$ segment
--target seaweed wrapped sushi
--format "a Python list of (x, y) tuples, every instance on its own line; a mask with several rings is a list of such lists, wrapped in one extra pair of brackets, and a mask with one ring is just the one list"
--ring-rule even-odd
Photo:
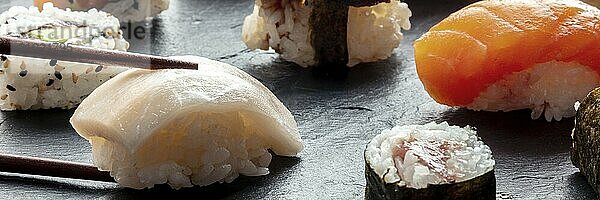
[(253, 13), (245, 18), (242, 33), (243, 40), (250, 49), (258, 49), (267, 50), (271, 48), (280, 54), (282, 58), (304, 67), (313, 66), (353, 66), (359, 63), (376, 61), (388, 58), (399, 45), (403, 37), (401, 30), (410, 29), (410, 18), (412, 14), (407, 4), (397, 0), (342, 1), (338, 0), (256, 0)]
[(475, 130), (468, 126), (463, 128), (443, 122), (439, 124), (433, 123), (422, 125), (399, 126), (384, 131), (371, 140), (365, 151), (366, 168), (365, 173), (367, 181), (366, 194), (366, 199), (495, 199), (496, 192), (494, 169), (495, 163), (490, 148), (479, 139)]
[(591, 91), (581, 103), (576, 105), (577, 109), (575, 127), (572, 133), (573, 145), (571, 151), (571, 158), (572, 162), (586, 178), (589, 183), (597, 193), (600, 193), (600, 171), (598, 167), (600, 163), (600, 149), (598, 148), (600, 145), (600, 87)]

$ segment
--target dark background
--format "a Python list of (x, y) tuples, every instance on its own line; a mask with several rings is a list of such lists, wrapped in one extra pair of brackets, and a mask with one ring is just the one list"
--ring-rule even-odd
[[(199, 55), (235, 65), (257, 78), (277, 95), (295, 116), (306, 148), (297, 158), (275, 157), (270, 167), (271, 174), (261, 177), (243, 177), (231, 184), (219, 184), (202, 188), (198, 187), (173, 191), (164, 186), (142, 191), (120, 188), (117, 184), (0, 173), (0, 199), (21, 198), (76, 199), (101, 198), (112, 199), (191, 195), (196, 198), (254, 199), (259, 198), (298, 199), (363, 199), (365, 185), (363, 151), (368, 141), (382, 130), (397, 125), (417, 124), (446, 121), (453, 125), (471, 125), (477, 127), (480, 135), (493, 151), (496, 161), (497, 197), (508, 199), (592, 199), (596, 197), (591, 187), (587, 185), (584, 178), (571, 163), (569, 157), (570, 133), (574, 123), (572, 119), (549, 123), (542, 120), (530, 120), (529, 110), (506, 113), (475, 112), (438, 105), (426, 93), (416, 75), (411, 43), (434, 24), (462, 6), (459, 0), (433, 1), (413, 0), (408, 3), (413, 11), (413, 28), (405, 33), (405, 40), (390, 59), (374, 63), (364, 64), (352, 68), (344, 78), (331, 78), (314, 75), (313, 71), (282, 61), (272, 52), (247, 51), (241, 39), (242, 19), (252, 11), (253, 1), (221, 0), (172, 0), (171, 9), (158, 17), (148, 27), (149, 33), (146, 39), (133, 41), (131, 50), (165, 56), (178, 55)], [(71, 129), (68, 119), (73, 111), (40, 111), (1, 112), (0, 117), (0, 152), (91, 163), (90, 145)], [(15, 0), (0, 4), (0, 11), (6, 11), (10, 5), (31, 5), (29, 0)]]

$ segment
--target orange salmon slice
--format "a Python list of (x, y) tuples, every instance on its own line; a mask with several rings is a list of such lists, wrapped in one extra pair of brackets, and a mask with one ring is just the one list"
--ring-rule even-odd
[(452, 106), (466, 106), (472, 103), (487, 87), (509, 75), (532, 67), (536, 64), (552, 61), (577, 62), (591, 68), (600, 73), (600, 10), (575, 0), (511, 0), (495, 1), (491, 0), (474, 3), (452, 14), (433, 27), (414, 43), (416, 64), (418, 75), (429, 94), (439, 103)]

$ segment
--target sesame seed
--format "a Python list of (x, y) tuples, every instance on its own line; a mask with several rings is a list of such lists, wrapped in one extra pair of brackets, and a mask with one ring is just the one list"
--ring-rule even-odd
[(100, 72), (103, 68), (102, 64), (101, 66), (100, 64), (95, 70), (95, 72)]
[(6, 61), (8, 58), (4, 55), (0, 55), (0, 60), (2, 61)]
[(53, 67), (57, 64), (57, 60), (56, 59), (52, 59), (51, 61), (50, 59), (49, 65)]
[(54, 83), (54, 79), (49, 79), (48, 84), (47, 82), (46, 86), (50, 86)]
[(10, 91), (14, 91), (12, 92), (17, 91), (15, 90), (17, 89), (10, 85), (7, 85), (6, 88)]
[(58, 80), (62, 80), (62, 78), (63, 78), (61, 73), (59, 71), (55, 71), (54, 76), (55, 74), (55, 76)]
[(28, 71), (26, 70), (22, 70), (19, 74), (19, 76), (24, 77), (27, 75)]
[(74, 84), (76, 84), (78, 80), (78, 78), (77, 74), (73, 73), (72, 74), (72, 80)]

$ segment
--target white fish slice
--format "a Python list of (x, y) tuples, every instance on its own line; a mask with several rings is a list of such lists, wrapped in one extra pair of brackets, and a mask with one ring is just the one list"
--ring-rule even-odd
[[(256, 149), (270, 149), (276, 154), (286, 156), (294, 156), (302, 150), (303, 146), (297, 130), (297, 124), (288, 109), (262, 84), (244, 72), (232, 66), (200, 57), (180, 57), (176, 59), (199, 63), (199, 70), (170, 69), (166, 70), (150, 70), (134, 69), (121, 73), (98, 88), (82, 102), (71, 119), (72, 125), (79, 134), (91, 142), (94, 162), (101, 170), (111, 171), (111, 175), (122, 185), (135, 188), (153, 187), (154, 185), (166, 182), (175, 188), (212, 184), (204, 182), (212, 175), (222, 177), (216, 182), (223, 182), (227, 177), (231, 177), (248, 165), (241, 164), (251, 160), (258, 170), (244, 168), (244, 172), (260, 172), (259, 168), (266, 167), (264, 161), (259, 159), (262, 155), (252, 155), (247, 152), (263, 152), (269, 155), (269, 151), (256, 151)], [(189, 179), (207, 173), (201, 170), (207, 166), (212, 169), (224, 166), (232, 166), (227, 175), (211, 172), (205, 177)], [(228, 155), (227, 159), (210, 157)], [(230, 153), (222, 154), (222, 146)], [(187, 177), (182, 180), (182, 174)]]

